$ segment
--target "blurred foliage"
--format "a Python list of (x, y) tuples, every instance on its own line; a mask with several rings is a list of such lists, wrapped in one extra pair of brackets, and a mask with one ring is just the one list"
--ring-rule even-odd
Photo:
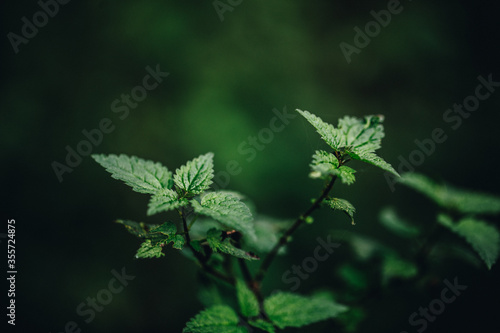
[[(163, 263), (133, 261), (137, 246), (115, 221), (118, 213), (137, 221), (145, 221), (147, 199), (106, 176), (88, 156), (59, 183), (50, 164), (54, 161), (64, 162), (67, 146), (75, 148), (84, 137), (81, 131), (97, 128), (102, 118), (111, 118), (115, 128), (92, 153), (116, 152), (140, 156), (174, 167), (201, 153), (215, 151), (215, 171), (225, 171), (232, 159), (238, 163), (242, 172), (229, 178), (228, 188), (243, 192), (255, 201), (259, 213), (282, 218), (294, 218), (317, 192), (308, 178), (310, 155), (320, 147), (320, 140), (303, 119), (294, 118), (251, 159), (237, 148), (269, 127), (276, 110), (311, 109), (329, 123), (344, 115), (385, 114), (384, 159), (396, 165), (416, 148), (414, 140), (430, 137), (434, 128), (443, 128), (448, 137), (416, 170), (461, 187), (499, 194), (496, 157), (500, 99), (497, 91), (455, 131), (447, 127), (442, 118), (444, 111), (474, 92), (478, 75), (497, 75), (499, 28), (497, 4), (467, 1), (403, 2), (404, 10), (347, 65), (338, 44), (354, 40), (354, 26), (362, 27), (372, 18), (369, 11), (384, 9), (388, 2), (348, 1), (244, 1), (220, 21), (210, 1), (197, 2), (92, 0), (61, 5), (59, 13), (15, 54), (7, 38), (3, 37), (0, 90), (0, 136), (3, 214), (18, 221), (18, 316), (27, 330), (63, 331), (66, 322), (74, 320), (84, 332), (123, 331), (164, 332), (166, 326), (178, 333), (192, 314), (203, 306), (192, 301), (200, 291), (188, 287), (197, 284), (196, 268), (171, 249)], [(381, 207), (390, 204), (426, 234), (435, 223), (436, 210), (427, 199), (399, 186), (392, 194), (382, 174), (369, 166), (355, 173), (359, 186), (340, 189), (339, 197), (348, 197), (358, 209), (355, 227), (345, 223), (340, 213), (318, 212), (312, 225), (294, 237), (294, 246), (288, 249), (289, 258), (271, 270), (267, 290), (287, 288), (281, 280), (282, 273), (313, 250), (311, 243), (330, 225), (391, 244), (404, 257), (417, 243), (415, 239), (395, 238), (376, 222)], [(436, 265), (442, 277), (460, 276), (472, 287), (428, 331), (494, 330), (496, 309), (487, 307), (488, 300), (500, 297), (498, 266), (487, 273), (464, 265), (462, 261), (448, 259)], [(358, 332), (399, 331), (408, 326), (407, 316), (440, 292), (439, 280), (435, 291), (417, 292), (401, 289), (367, 305)], [(112, 276), (111, 271), (123, 268), (137, 277), (87, 324), (76, 312), (76, 306), (106, 287)], [(171, 74), (122, 120), (110, 109), (113, 101), (143, 82), (147, 66), (157, 66)], [(40, 8), (36, 1), (1, 2), (0, 7), (2, 35), (21, 32), (23, 15), (30, 19)], [(339, 287), (336, 260), (332, 257), (300, 285), (301, 294), (320, 287)], [(352, 255), (345, 246), (335, 252), (334, 257), (349, 259)], [(366, 268), (372, 277), (381, 277), (375, 266)], [(165, 223), (164, 218), (152, 218), (148, 223)], [(369, 248), (369, 240), (358, 243)]]

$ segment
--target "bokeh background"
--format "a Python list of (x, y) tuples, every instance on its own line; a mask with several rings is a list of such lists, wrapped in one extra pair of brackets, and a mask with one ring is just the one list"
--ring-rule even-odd
[[(113, 221), (118, 218), (161, 223), (165, 216), (146, 218), (147, 198), (112, 178), (88, 156), (59, 182), (51, 166), (54, 161), (64, 163), (67, 145), (73, 148), (84, 138), (82, 131), (96, 128), (103, 117), (111, 119), (115, 127), (91, 153), (124, 153), (162, 162), (172, 170), (205, 151), (214, 151), (216, 171), (223, 170), (229, 161), (236, 160), (242, 167), (241, 173), (232, 177), (227, 188), (244, 193), (254, 202), (259, 213), (291, 220), (305, 209), (310, 198), (320, 191), (321, 183), (308, 178), (310, 156), (315, 149), (326, 148), (306, 120), (296, 117), (249, 162), (237, 147), (269, 125), (274, 109), (291, 113), (297, 108), (309, 110), (334, 124), (342, 115), (384, 114), (386, 135), (380, 155), (395, 166), (416, 148), (414, 140), (428, 138), (434, 128), (443, 128), (449, 137), (416, 170), (458, 186), (498, 194), (498, 136), (500, 91), (494, 92), (456, 131), (443, 121), (443, 112), (473, 93), (480, 76), (498, 76), (499, 34), (498, 6), (485, 2), (461, 1), (402, 1), (403, 12), (393, 16), (390, 23), (348, 64), (339, 46), (342, 41), (353, 45), (354, 29), (374, 20), (369, 11), (386, 9), (388, 1), (244, 1), (220, 17), (211, 1), (168, 1), (88, 0), (60, 5), (59, 12), (15, 53), (7, 35), (10, 31), (20, 35), (24, 16), (31, 18), (41, 7), (34, 1), (1, 1), (0, 119), (2, 233), (6, 232), (6, 219), (16, 219), (18, 281), (16, 297), (18, 331), (63, 332), (68, 321), (74, 321), (83, 332), (180, 332), (185, 322), (200, 310), (196, 267), (173, 249), (161, 260), (133, 260), (139, 242)], [(400, 186), (392, 193), (381, 171), (365, 165), (353, 165), (358, 171), (356, 185), (335, 187), (336, 195), (350, 200), (358, 209), (355, 227), (342, 214), (323, 211), (316, 214), (316, 222), (298, 233), (288, 255), (276, 263), (266, 280), (265, 291), (290, 288), (281, 279), (283, 272), (312, 254), (317, 238), (338, 230), (347, 230), (379, 239), (405, 252), (405, 244), (388, 233), (377, 220), (380, 209), (388, 205), (395, 206), (401, 214), (424, 227), (432, 225), (436, 208), (426, 199)], [(436, 263), (442, 278), (458, 278), (470, 288), (427, 328), (428, 332), (494, 331), (498, 328), (499, 268), (474, 267), (457, 260)], [(366, 317), (357, 332), (387, 332), (416, 331), (408, 325), (408, 316), (438, 295), (442, 284), (428, 294), (402, 289), (366, 303)], [(87, 324), (75, 311), (78, 305), (107, 286), (114, 270), (124, 269), (136, 278)], [(170, 73), (123, 121), (111, 109), (112, 102), (141, 83), (148, 65)], [(351, 256), (349, 246), (343, 246), (298, 288), (304, 295), (320, 288), (341, 291), (336, 264)], [(331, 322), (310, 328), (325, 332), (335, 331)], [(2, 291), (2, 308), (6, 307), (6, 292)], [(6, 251), (6, 240), (1, 238), (2, 253)]]

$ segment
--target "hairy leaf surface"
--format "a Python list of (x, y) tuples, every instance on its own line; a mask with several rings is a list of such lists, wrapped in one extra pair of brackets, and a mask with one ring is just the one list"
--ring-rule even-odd
[[(381, 141), (384, 136), (384, 129), (382, 123), (384, 118), (380, 115), (377, 116), (373, 115), (366, 116), (362, 119), (346, 116), (340, 119), (337, 128), (330, 124), (326, 123), (316, 116), (307, 111), (296, 110), (314, 126), (323, 139), (330, 147), (334, 149), (335, 153), (340, 159), (344, 160), (347, 155), (354, 159), (376, 166), (397, 176), (399, 175), (390, 164), (386, 162), (381, 158), (377, 156), (374, 152), (381, 147)], [(317, 163), (312, 175), (320, 177), (330, 169), (321, 163)], [(350, 183), (348, 178), (342, 182)]]
[(368, 152), (364, 153), (356, 153), (352, 152), (348, 154), (354, 159), (376, 166), (385, 171), (387, 171), (398, 177), (400, 177), (400, 176), (392, 166), (376, 154)]
[(188, 162), (176, 170), (176, 174), (174, 176), (174, 181), (178, 188), (189, 194), (200, 194), (204, 191), (207, 190), (212, 183), (212, 178), (214, 177), (213, 162), (214, 153), (207, 153), (196, 158)]
[(311, 178), (318, 178), (325, 179), (332, 175), (336, 176), (344, 183), (349, 185), (355, 182), (355, 178), (354, 174), (356, 171), (351, 168), (344, 165), (339, 167), (339, 162), (335, 155), (329, 153), (325, 151), (316, 151), (313, 156), (313, 160), (311, 164), (312, 171), (310, 175)]
[(167, 211), (179, 208), (188, 204), (187, 200), (183, 198), (179, 199), (178, 195), (175, 191), (168, 189), (163, 189), (156, 194), (152, 196), (149, 202), (148, 207), (147, 215), (150, 216), (158, 213)]
[(209, 192), (201, 198), (200, 203), (196, 200), (191, 200), (192, 207), (196, 213), (208, 216), (213, 218), (226, 226), (237, 230), (248, 236), (255, 238), (255, 232), (252, 223), (252, 215), (248, 207), (233, 194), (226, 192)]
[(249, 333), (246, 328), (238, 326), (239, 319), (234, 310), (227, 306), (223, 305), (215, 305), (199, 313), (187, 323), (182, 333)]
[(325, 200), (325, 203), (329, 205), (332, 209), (342, 211), (350, 217), (351, 219), (352, 224), (354, 224), (354, 218), (355, 208), (351, 203), (344, 199), (334, 198), (329, 199)]
[(109, 172), (110, 172), (113, 178), (124, 181), (128, 185), (132, 187), (135, 192), (154, 194), (163, 189), (170, 189), (172, 186), (172, 173), (165, 167), (158, 163), (133, 156), (129, 156), (122, 154), (118, 156), (113, 154), (109, 155), (92, 155), (92, 158)]
[(345, 306), (337, 303), (331, 300), (321, 297), (306, 297), (290, 293), (280, 292), (271, 296), (265, 300), (264, 305), (265, 310), (269, 317), (275, 325), (282, 329), (286, 327), (300, 327), (330, 318), (332, 318), (349, 309)]
[(153, 245), (150, 239), (148, 239), (142, 243), (136, 254), (136, 258), (159, 258), (163, 256), (165, 255), (162, 251), (162, 247), (159, 245)]

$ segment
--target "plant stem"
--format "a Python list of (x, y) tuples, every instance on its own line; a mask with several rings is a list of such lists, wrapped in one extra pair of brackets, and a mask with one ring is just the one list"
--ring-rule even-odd
[(278, 242), (274, 247), (268, 254), (264, 259), (257, 274), (255, 278), (255, 284), (260, 285), (270, 265), (278, 253), (281, 248), (288, 243), (290, 237), (298, 228), (315, 210), (319, 208), (324, 199), (327, 197), (335, 182), (338, 176), (333, 176), (329, 182), (323, 190), (320, 196), (313, 203), (305, 213), (298, 217), (298, 218), (294, 223), (281, 237)]
[(191, 244), (191, 240), (188, 227), (186, 218), (183, 210), (179, 210), (179, 213), (183, 222), (183, 226), (186, 243), (206, 273), (222, 280), (232, 285), (235, 285), (235, 281), (234, 277), (224, 275), (224, 274), (216, 270), (207, 263), (207, 258), (201, 253), (196, 251)]

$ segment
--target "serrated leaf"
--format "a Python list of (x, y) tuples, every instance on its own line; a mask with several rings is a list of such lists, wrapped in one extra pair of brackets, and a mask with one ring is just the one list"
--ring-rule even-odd
[(150, 216), (158, 213), (175, 209), (184, 206), (188, 204), (187, 200), (183, 198), (179, 199), (178, 195), (175, 191), (168, 189), (163, 189), (156, 194), (152, 196), (149, 202), (148, 207), (147, 215)]
[(142, 243), (136, 254), (136, 258), (159, 258), (163, 256), (165, 255), (162, 251), (162, 247), (159, 245), (152, 245), (150, 238)]
[(354, 173), (357, 171), (347, 166), (342, 165), (333, 173), (342, 181), (342, 183), (349, 185), (355, 182), (355, 178)]
[(325, 179), (329, 177), (327, 176), (333, 175), (337, 176), (342, 182), (348, 185), (354, 183), (355, 179), (354, 173), (357, 171), (349, 167), (345, 166), (339, 166), (339, 162), (335, 155), (328, 153), (324, 151), (316, 151), (313, 156), (313, 160), (311, 164), (312, 171), (310, 175), (312, 179), (313, 178), (318, 178)]
[(329, 199), (325, 200), (325, 203), (329, 205), (332, 209), (337, 210), (341, 210), (351, 218), (351, 222), (354, 226), (354, 218), (353, 218), (355, 211), (356, 211), (354, 207), (351, 203), (344, 199), (334, 198)]
[[(381, 147), (381, 141), (384, 136), (383, 120), (383, 116), (368, 115), (361, 119), (346, 116), (340, 119), (336, 128), (329, 124), (324, 122), (318, 117), (306, 111), (296, 110), (303, 116), (313, 125), (326, 143), (333, 148), (337, 155), (343, 160), (345, 155), (349, 155), (350, 157), (375, 166), (399, 176), (392, 166), (381, 158), (373, 153), (375, 151)], [(328, 171), (329, 167), (322, 164), (317, 164), (313, 171), (312, 177), (319, 176)]]
[(176, 170), (176, 174), (174, 176), (174, 181), (178, 188), (190, 194), (200, 194), (204, 191), (207, 190), (212, 183), (212, 178), (214, 177), (213, 162), (214, 153), (207, 153), (196, 158), (188, 162)]
[(255, 295), (248, 287), (244, 282), (238, 279), (236, 285), (237, 297), (240, 308), (241, 314), (246, 317), (254, 317), (259, 315), (259, 304), (257, 299)]
[(238, 316), (230, 307), (223, 305), (215, 305), (199, 313), (187, 323), (185, 328), (183, 329), (183, 333), (249, 333), (246, 328), (238, 326), (239, 320)]
[(228, 254), (234, 256), (238, 258), (249, 260), (259, 260), (259, 257), (251, 253), (245, 251), (241, 249), (237, 248), (230, 243), (230, 239), (227, 238), (223, 240), (221, 239), (222, 231), (215, 229), (210, 229), (207, 234), (207, 242), (211, 249), (215, 252), (220, 252)]
[(449, 185), (443, 184), (438, 184), (429, 178), (421, 174), (415, 173), (405, 173), (399, 180), (401, 183), (425, 195), (442, 207), (463, 213), (470, 214), (496, 214), (500, 213), (500, 197), (489, 194), (459, 189)]
[(303, 111), (298, 109), (296, 111), (300, 113), (309, 123), (315, 127), (317, 131), (325, 142), (331, 147), (336, 150), (341, 146), (339, 142), (341, 138), (338, 130), (334, 128), (334, 126), (325, 122), (319, 117), (314, 115), (307, 111)]
[(155, 233), (164, 235), (169, 236), (174, 236), (177, 231), (177, 227), (174, 223), (170, 222), (166, 222), (150, 230), (150, 233)]
[(172, 247), (175, 249), (182, 250), (183, 247), (185, 243), (185, 238), (181, 235), (175, 235), (175, 237), (171, 238), (170, 241), (173, 242)]
[(326, 143), (337, 152), (351, 151), (360, 154), (372, 152), (380, 148), (381, 140), (384, 136), (384, 130), (381, 124), (383, 121), (383, 116), (378, 116), (370, 115), (362, 119), (346, 116), (340, 119), (336, 128), (332, 125), (325, 122), (320, 118), (307, 111), (297, 110), (306, 120), (313, 125)]
[(410, 238), (418, 236), (420, 234), (420, 230), (416, 227), (412, 225), (398, 216), (393, 208), (387, 207), (380, 212), (379, 217), (379, 222), (387, 228), (392, 231), (396, 234), (400, 236)]
[(417, 266), (413, 263), (402, 259), (394, 255), (390, 255), (385, 257), (382, 266), (382, 280), (383, 284), (387, 284), (390, 279), (398, 278), (403, 279), (408, 279), (414, 277), (418, 272)]
[(116, 220), (116, 223), (122, 224), (126, 229), (128, 231), (132, 234), (140, 238), (145, 238), (148, 234), (150, 230), (157, 227), (159, 225), (152, 224), (148, 224), (141, 222), (136, 222), (129, 220)]
[(339, 118), (338, 128), (343, 135), (341, 136), (340, 145), (347, 148), (347, 150), (360, 154), (371, 152), (373, 152), (381, 147), (381, 139), (385, 136), (384, 129), (382, 124), (383, 120), (383, 116), (368, 115), (364, 117), (364, 119), (346, 116), (340, 119)]
[(348, 154), (352, 157), (352, 158), (375, 166), (380, 168), (385, 171), (387, 171), (398, 177), (400, 177), (400, 176), (392, 166), (380, 157), (373, 153), (356, 153), (352, 152)]
[(290, 293), (280, 292), (271, 296), (264, 301), (264, 309), (273, 323), (278, 327), (282, 329), (286, 327), (300, 327), (311, 324), (316, 322), (335, 317), (348, 309), (347, 307), (322, 297), (306, 297)]
[(172, 243), (173, 248), (177, 249), (181, 249), (185, 243), (185, 238), (181, 235), (175, 234), (177, 233), (177, 229), (176, 225), (170, 222), (167, 222), (153, 229), (148, 233), (147, 237), (151, 242), (153, 246), (160, 245), (166, 245)]
[(339, 162), (336, 156), (323, 150), (316, 150), (312, 157), (312, 161), (311, 166), (325, 164), (331, 165), (333, 168), (337, 169), (339, 166)]
[(250, 320), (249, 323), (252, 326), (260, 329), (266, 332), (270, 333), (274, 333), (276, 332), (275, 328), (273, 324), (261, 319), (257, 319), (259, 320)]
[(193, 208), (196, 213), (211, 217), (228, 227), (237, 230), (255, 239), (255, 232), (252, 223), (252, 216), (248, 207), (235, 196), (233, 194), (225, 192), (210, 192), (201, 197), (201, 201), (193, 200), (191, 202)]
[(452, 222), (452, 220), (448, 215), (441, 214), (438, 218), (438, 222), (452, 231), (465, 238), (467, 242), (471, 245), (485, 263), (489, 270), (498, 258), (500, 254), (500, 232), (494, 227), (481, 220), (479, 220), (469, 217), (463, 218), (457, 223)]
[(93, 159), (111, 173), (113, 178), (124, 181), (128, 185), (132, 187), (135, 192), (154, 194), (163, 189), (169, 189), (173, 186), (172, 177), (172, 173), (165, 167), (158, 163), (151, 161), (142, 159), (135, 156), (129, 156), (122, 154), (118, 156), (112, 154), (110, 155), (92, 155)]

